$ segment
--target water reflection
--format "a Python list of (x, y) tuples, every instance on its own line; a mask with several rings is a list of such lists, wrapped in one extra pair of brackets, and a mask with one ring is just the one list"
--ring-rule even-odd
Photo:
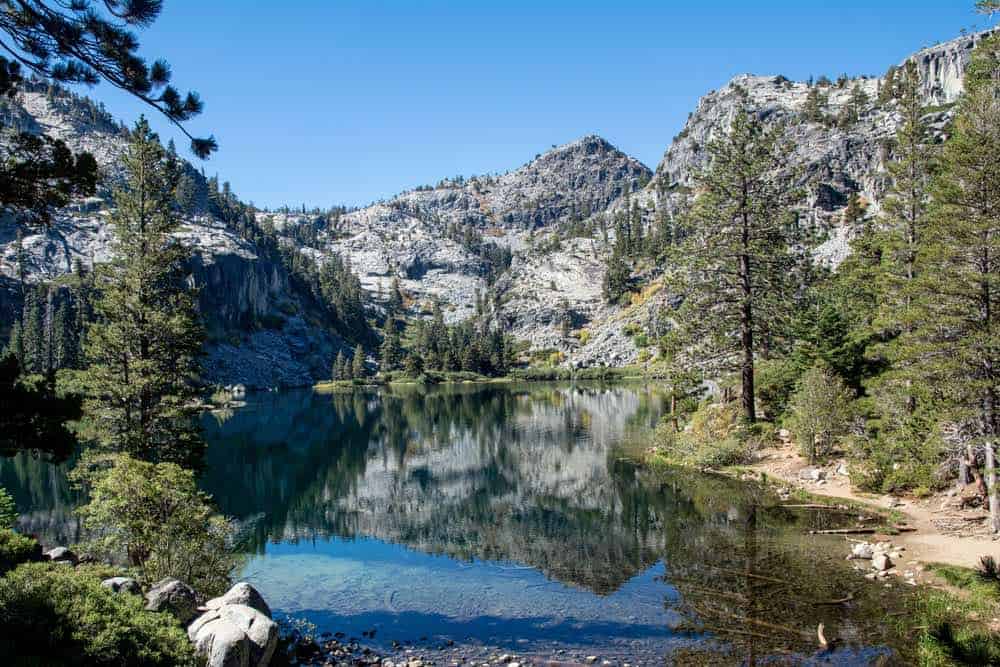
[[(624, 442), (646, 436), (666, 407), (664, 395), (655, 387), (537, 385), (375, 390), (326, 395), (309, 392), (259, 395), (248, 408), (204, 419), (209, 446), (203, 484), (224, 512), (244, 522), (254, 557), (245, 572), (277, 610), (306, 616), (324, 628), (356, 633), (377, 626), (379, 641), (427, 636), (543, 650), (554, 643), (648, 658), (680, 651), (692, 661), (711, 648), (706, 664), (718, 664), (722, 658), (754, 664), (760, 655), (856, 665), (886, 659), (892, 630), (882, 624), (882, 601), (850, 586), (841, 554), (820, 541), (802, 539), (805, 528), (826, 526), (831, 514), (797, 515), (776, 507), (758, 488), (723, 478), (638, 468), (621, 455)], [(35, 532), (73, 537), (72, 498), (62, 469), (20, 458), (0, 464), (0, 477), (29, 511), (27, 528)], [(815, 629), (820, 620), (839, 641), (836, 651), (817, 655)], [(852, 594), (849, 604), (827, 604)]]

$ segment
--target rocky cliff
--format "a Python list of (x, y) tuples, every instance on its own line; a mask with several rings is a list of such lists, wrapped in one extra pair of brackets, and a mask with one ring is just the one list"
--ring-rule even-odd
[[(823, 119), (809, 120), (804, 110), (811, 85), (777, 76), (743, 74), (702, 98), (654, 172), (598, 136), (588, 136), (539, 154), (518, 169), (506, 173), (444, 180), (317, 223), (316, 215), (258, 212), (258, 222), (276, 229), (282, 244), (319, 261), (335, 253), (349, 260), (376, 309), (397, 278), (415, 314), (426, 313), (433, 300), (441, 301), (449, 322), (470, 316), (478, 293), (492, 291), (501, 303), (511, 332), (537, 350), (559, 352), (567, 363), (577, 365), (625, 365), (641, 359), (637, 331), (654, 335), (669, 296), (659, 289), (657, 266), (638, 277), (644, 288), (628, 306), (608, 306), (600, 294), (609, 239), (606, 233), (615, 215), (636, 204), (645, 225), (674, 214), (705, 164), (709, 141), (727, 128), (735, 110), (738, 91), (746, 91), (766, 122), (779, 123), (795, 146), (792, 161), (810, 195), (802, 213), (821, 239), (815, 255), (834, 266), (847, 254), (853, 231), (842, 219), (849, 198), (857, 193), (867, 202), (869, 215), (876, 215), (888, 186), (885, 164), (892, 156), (891, 140), (900, 120), (893, 101), (878, 101), (885, 79), (865, 77), (821, 84), (827, 100)], [(211, 379), (222, 382), (241, 381), (255, 386), (302, 385), (327, 376), (330, 360), (343, 343), (324, 326), (310, 300), (282, 268), (221, 222), (202, 215), (189, 220), (183, 235), (198, 256), (192, 270), (213, 335), (207, 364)], [(111, 183), (123, 140), (121, 127), (98, 108), (36, 86), (0, 111), (4, 123), (58, 136), (75, 149), (94, 152)], [(36, 232), (25, 239), (31, 280), (52, 278), (70, 270), (74, 261), (101, 262), (108, 256), (107, 192), (101, 198), (80, 202), (59, 214), (51, 229)], [(962, 74), (981, 32), (911, 54), (921, 73), (930, 123), (940, 135), (962, 90)], [(15, 273), (12, 222), (0, 223), (0, 281), (9, 286)], [(854, 122), (836, 122), (857, 87), (869, 98)], [(315, 231), (309, 244), (301, 242), (301, 229)], [(8, 298), (0, 307), (6, 321), (12, 309)]]
[[(222, 384), (241, 382), (253, 387), (304, 386), (326, 376), (336, 351), (349, 345), (309, 312), (316, 310), (308, 294), (295, 286), (286, 269), (230, 227), (206, 214), (189, 217), (177, 236), (193, 250), (190, 281), (199, 290), (199, 302), (209, 336), (205, 360), (207, 381)], [(52, 281), (72, 271), (77, 263), (88, 269), (109, 259), (111, 249), (111, 189), (121, 175), (117, 162), (126, 142), (124, 129), (90, 101), (44, 85), (32, 84), (13, 101), (4, 102), (0, 120), (20, 130), (45, 133), (64, 141), (73, 151), (90, 151), (98, 161), (103, 177), (97, 196), (76, 202), (55, 214), (49, 226), (23, 227), (23, 265), (28, 282)], [(0, 215), (0, 337), (4, 337), (19, 310), (18, 261), (15, 240), (18, 226), (12, 217)]]

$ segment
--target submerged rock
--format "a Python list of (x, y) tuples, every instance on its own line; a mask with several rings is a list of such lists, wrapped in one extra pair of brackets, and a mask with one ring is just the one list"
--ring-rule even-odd
[(875, 570), (882, 572), (888, 571), (893, 565), (892, 561), (888, 555), (884, 553), (876, 553), (872, 559), (872, 565)]

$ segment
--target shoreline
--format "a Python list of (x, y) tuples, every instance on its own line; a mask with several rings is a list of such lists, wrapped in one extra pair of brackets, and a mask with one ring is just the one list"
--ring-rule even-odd
[[(989, 555), (1000, 560), (1000, 536), (990, 534), (984, 527), (987, 515), (982, 508), (965, 509), (957, 506), (957, 495), (953, 492), (936, 493), (924, 498), (864, 492), (854, 489), (842, 460), (834, 459), (822, 464), (809, 465), (792, 443), (779, 443), (758, 452), (754, 462), (715, 471), (734, 478), (745, 478), (749, 475), (770, 485), (806, 494), (822, 501), (846, 501), (883, 514), (895, 513), (902, 517), (908, 529), (904, 532), (889, 532), (868, 536), (877, 539), (891, 539), (894, 544), (905, 547), (908, 561), (913, 561), (926, 568), (933, 565), (948, 565), (974, 569), (978, 567), (982, 556)], [(655, 451), (648, 451), (643, 459), (647, 465), (665, 461)]]

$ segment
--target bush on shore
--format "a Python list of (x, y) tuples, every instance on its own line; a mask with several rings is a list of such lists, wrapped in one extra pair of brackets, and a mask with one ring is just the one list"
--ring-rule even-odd
[(112, 573), (110, 568), (97, 566), (72, 567), (48, 563), (29, 563), (21, 565), (0, 579), (0, 655), (17, 656), (16, 664), (187, 666), (199, 664), (185, 632), (169, 614), (146, 611), (142, 596), (115, 593), (101, 586), (101, 579)]
[(677, 432), (670, 420), (664, 420), (656, 430), (655, 439), (657, 452), (672, 463), (704, 469), (712, 469), (748, 463), (756, 450), (773, 437), (773, 427), (767, 424), (746, 425), (742, 420), (739, 405), (734, 403), (712, 403), (701, 406), (692, 416), (684, 431)]
[(8, 528), (0, 529), (0, 576), (23, 563), (40, 560), (42, 556), (42, 550), (40, 544), (33, 538), (18, 533)]

